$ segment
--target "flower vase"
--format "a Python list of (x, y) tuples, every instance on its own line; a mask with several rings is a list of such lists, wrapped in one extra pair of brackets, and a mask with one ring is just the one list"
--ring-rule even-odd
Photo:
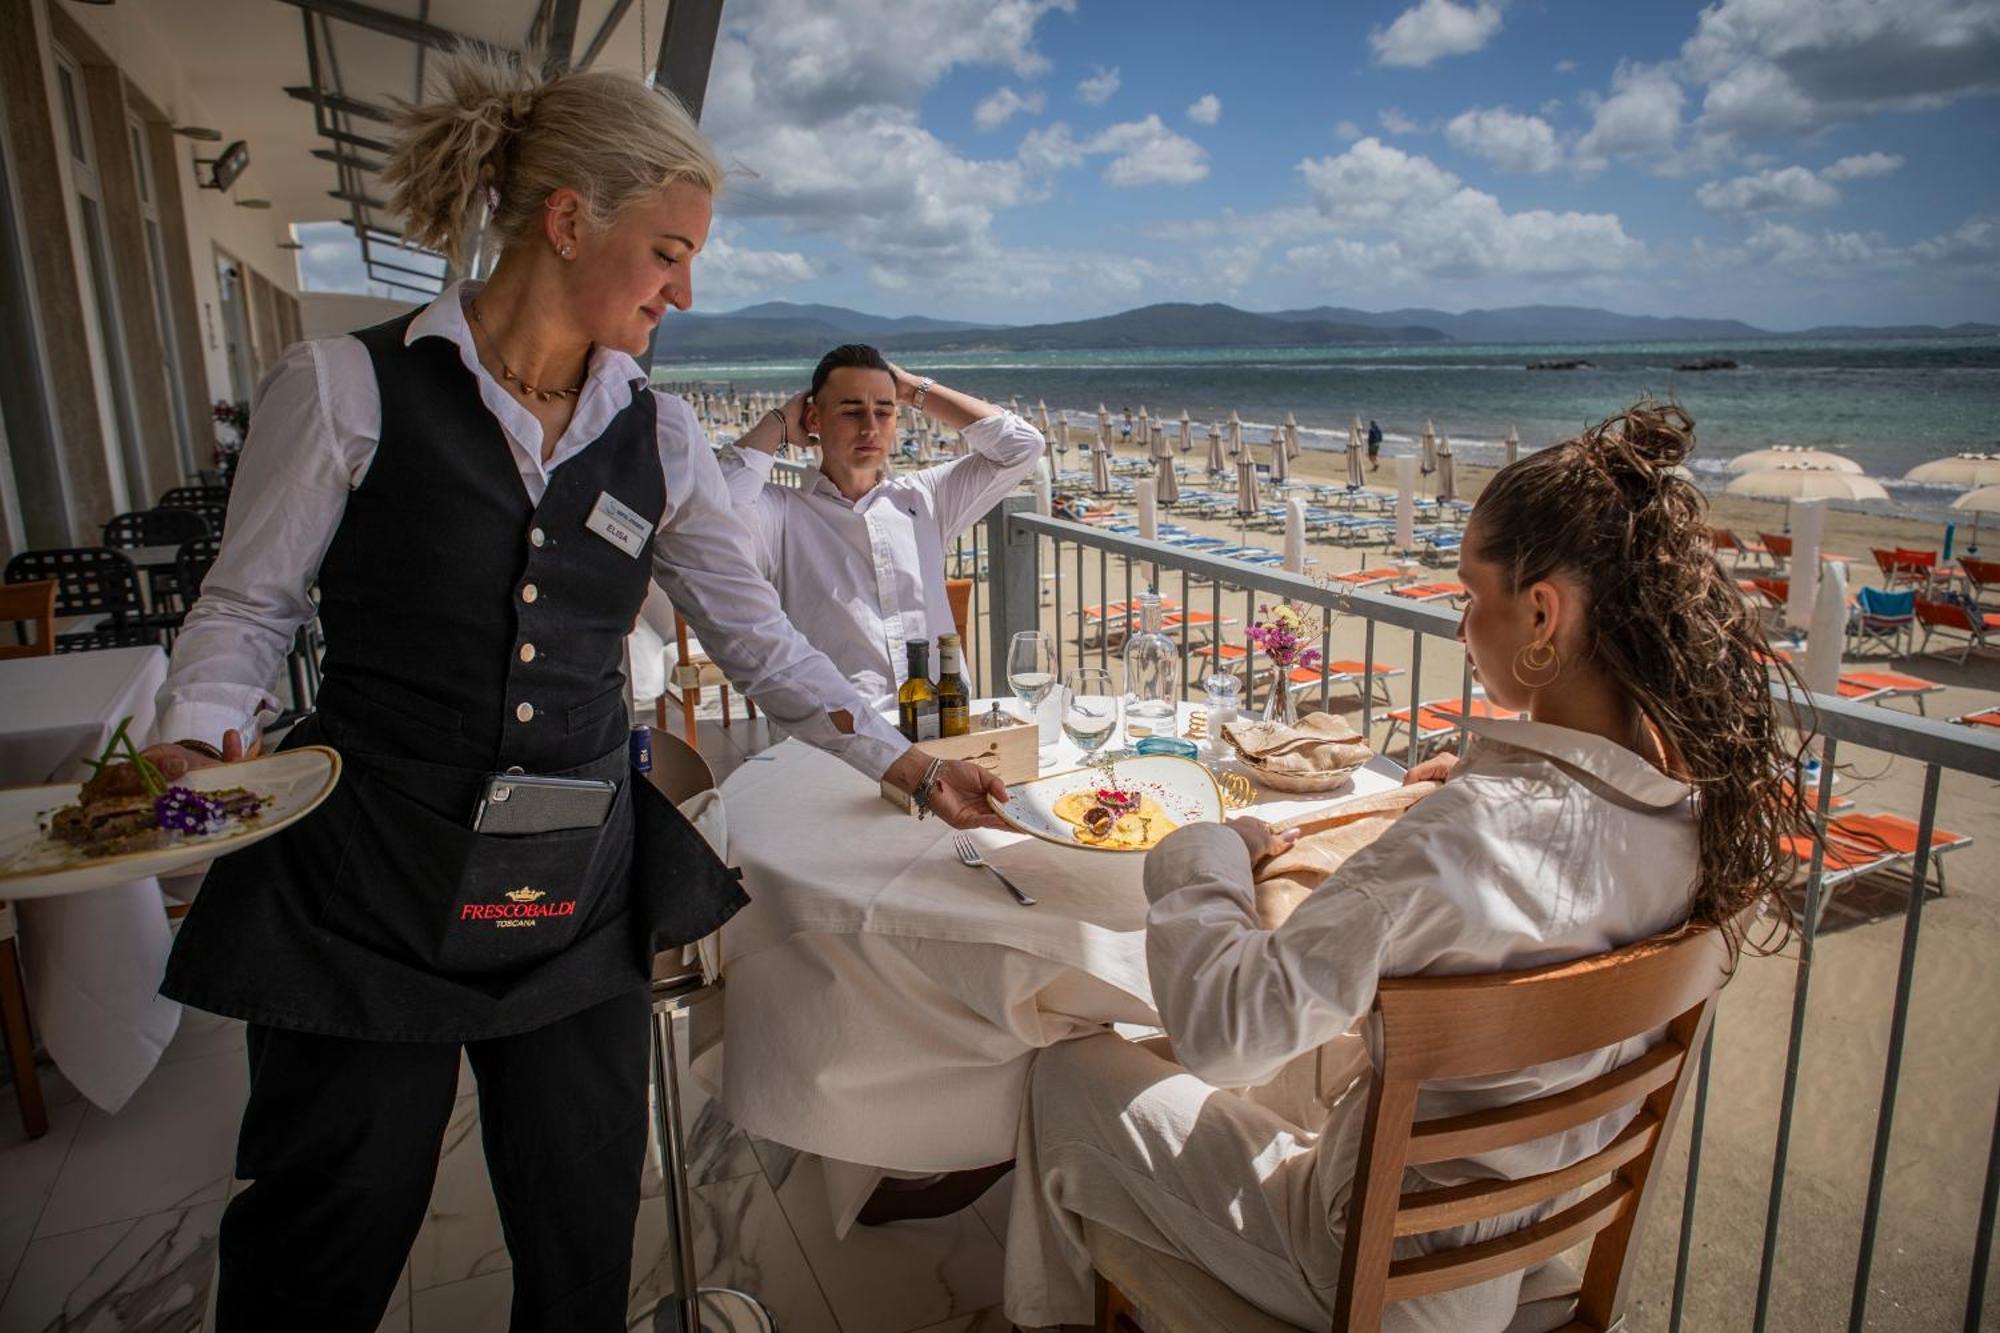
[(1287, 726), (1295, 726), (1297, 721), (1295, 696), (1288, 666), (1274, 665), (1272, 684), (1265, 701), (1262, 718), (1266, 723), (1277, 723)]

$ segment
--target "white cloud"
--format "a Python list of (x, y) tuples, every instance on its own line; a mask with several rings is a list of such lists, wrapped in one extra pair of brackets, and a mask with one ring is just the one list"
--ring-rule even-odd
[(1378, 115), (1379, 122), (1387, 133), (1398, 135), (1416, 134), (1424, 132), (1425, 128), (1422, 124), (1412, 119), (1395, 107), (1388, 107), (1381, 110)]
[(1562, 154), (1552, 127), (1542, 118), (1515, 113), (1505, 108), (1482, 108), (1465, 111), (1445, 125), (1446, 140), (1460, 150), (1486, 159), (1505, 172), (1532, 174), (1550, 171), (1561, 164)]
[(1116, 67), (1106, 68), (1099, 66), (1093, 75), (1081, 81), (1077, 86), (1076, 92), (1079, 99), (1090, 105), (1101, 105), (1117, 92), (1121, 83), (1120, 70)]
[(1188, 119), (1198, 124), (1209, 126), (1215, 125), (1220, 120), (1222, 105), (1219, 96), (1213, 93), (1208, 93), (1199, 98), (1187, 108), (1186, 114)]
[(1345, 141), (1352, 141), (1362, 137), (1362, 132), (1359, 126), (1351, 120), (1343, 119), (1337, 123), (1333, 130), (1336, 136)]
[(1696, 197), (1703, 208), (1721, 213), (1745, 213), (1830, 207), (1841, 199), (1839, 191), (1806, 168), (1795, 165), (1775, 170), (1767, 170), (1725, 181), (1710, 181), (1697, 188)]
[(1612, 158), (1671, 149), (1679, 133), (1685, 94), (1673, 76), (1662, 67), (1621, 63), (1614, 73), (1612, 95), (1592, 102), (1593, 124), (1574, 148), (1577, 165), (1584, 170), (1601, 170)]
[(1498, 5), (1488, 0), (1468, 4), (1453, 0), (1424, 0), (1401, 13), (1386, 29), (1372, 29), (1368, 38), (1378, 64), (1407, 67), (1424, 67), (1441, 58), (1472, 53), (1482, 49), (1499, 30), (1503, 19)]
[(1159, 184), (1186, 185), (1206, 178), (1209, 168), (1207, 152), (1198, 144), (1168, 129), (1156, 113), (1138, 121), (1118, 123), (1084, 140), (1077, 139), (1066, 124), (1060, 123), (1030, 133), (1024, 140), (1017, 158), (1030, 174), (1039, 179), (1082, 164), (1090, 157), (1111, 156), (1102, 178), (1111, 185), (1121, 187)]
[(979, 103), (974, 112), (974, 122), (981, 131), (990, 131), (1004, 124), (1018, 113), (1040, 114), (1045, 108), (1045, 95), (1038, 90), (1023, 94), (1008, 86), (1003, 86)]
[(1922, 262), (1947, 267), (1974, 267), (1986, 270), (1989, 275), (2000, 274), (2000, 216), (1972, 218), (1952, 232), (1917, 243), (1912, 249), (1913, 255)]
[(1286, 252), (1293, 263), (1334, 276), (1368, 274), (1377, 280), (1391, 273), (1408, 278), (1619, 273), (1646, 262), (1645, 245), (1625, 233), (1616, 214), (1529, 210), (1509, 214), (1494, 195), (1465, 186), (1457, 176), (1428, 159), (1366, 137), (1337, 157), (1305, 160), (1299, 166), (1328, 234)]
[(1719, 133), (1766, 134), (1813, 128), (1879, 111), (1935, 108), (1964, 96), (2000, 92), (2000, 6), (1985, 0), (1722, 0), (1703, 10), (1695, 31), (1683, 46), (1681, 63), (1692, 79), (1706, 88), (1701, 118), (1706, 128)]
[(1577, 70), (1578, 66), (1576, 61), (1568, 59), (1557, 61), (1554, 67), (1555, 72), (1564, 74), (1573, 73)]
[(806, 282), (819, 275), (816, 265), (804, 255), (796, 252), (739, 248), (728, 235), (712, 234), (702, 251), (695, 280), (697, 288), (704, 299), (729, 299), (766, 293), (775, 288)]
[(1894, 173), (1904, 165), (1905, 159), (1900, 155), (1876, 151), (1845, 157), (1820, 171), (1821, 178), (1828, 181), (1841, 181), (1882, 176)]

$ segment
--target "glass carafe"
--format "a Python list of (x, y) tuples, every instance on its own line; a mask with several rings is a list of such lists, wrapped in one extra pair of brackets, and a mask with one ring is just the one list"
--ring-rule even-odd
[(1123, 650), (1125, 673), (1125, 717), (1128, 742), (1146, 735), (1174, 736), (1176, 713), (1180, 692), (1180, 657), (1175, 643), (1162, 631), (1162, 604), (1157, 592), (1146, 592), (1139, 597), (1140, 629), (1129, 636)]

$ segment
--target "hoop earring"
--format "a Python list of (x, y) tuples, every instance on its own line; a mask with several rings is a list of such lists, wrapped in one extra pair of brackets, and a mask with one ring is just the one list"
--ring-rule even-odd
[[(1562, 672), (1562, 661), (1551, 640), (1529, 645), (1517, 651), (1511, 666), (1513, 676), (1520, 685), (1530, 690), (1545, 688), (1555, 682)], [(1536, 678), (1530, 679), (1523, 671), (1523, 667)]]

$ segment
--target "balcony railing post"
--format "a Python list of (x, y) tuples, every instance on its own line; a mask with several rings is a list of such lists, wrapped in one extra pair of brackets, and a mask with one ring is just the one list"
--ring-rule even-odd
[(1014, 632), (1039, 628), (1039, 535), (1011, 523), (1014, 514), (1034, 511), (1032, 497), (1008, 496), (986, 516), (981, 543), (986, 548), (990, 598), (989, 627), (986, 643), (989, 665), (988, 680), (997, 684), (1007, 679), (1007, 659)]

